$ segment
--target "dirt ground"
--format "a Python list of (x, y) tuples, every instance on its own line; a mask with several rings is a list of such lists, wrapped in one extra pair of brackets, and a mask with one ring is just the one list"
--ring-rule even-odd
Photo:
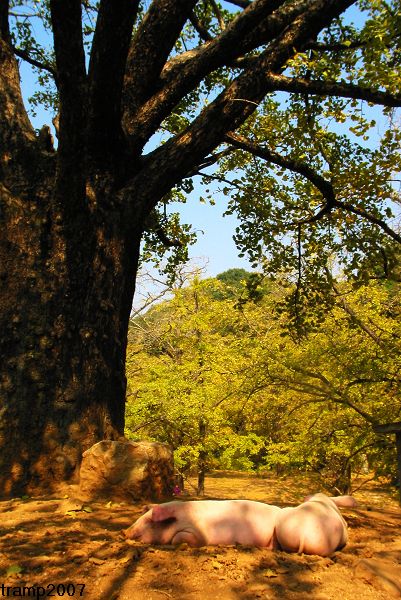
[[(89, 600), (251, 600), (260, 598), (266, 600), (384, 600), (401, 597), (401, 509), (385, 487), (371, 482), (354, 494), (361, 505), (356, 509), (342, 511), (349, 525), (350, 540), (346, 548), (328, 558), (290, 554), (247, 546), (191, 548), (187, 546), (151, 546), (125, 540), (121, 531), (132, 523), (141, 512), (141, 505), (113, 503), (112, 499), (84, 504), (74, 501), (74, 487), (63, 489), (63, 496), (17, 499), (0, 502), (0, 597), (25, 597), (82, 598)], [(279, 505), (297, 504), (306, 493), (319, 491), (307, 477), (259, 478), (241, 474), (226, 473), (209, 477), (206, 482), (206, 498), (246, 498)]]

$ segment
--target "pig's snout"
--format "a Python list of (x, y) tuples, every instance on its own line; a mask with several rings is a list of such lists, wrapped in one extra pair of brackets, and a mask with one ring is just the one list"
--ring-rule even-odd
[(134, 540), (139, 538), (140, 536), (140, 532), (138, 531), (138, 527), (136, 527), (136, 524), (133, 524), (127, 529), (123, 531), (123, 533), (127, 539), (131, 539)]

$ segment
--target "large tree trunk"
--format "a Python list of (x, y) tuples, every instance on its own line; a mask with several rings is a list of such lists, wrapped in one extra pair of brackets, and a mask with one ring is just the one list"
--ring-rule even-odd
[(83, 451), (101, 439), (115, 439), (123, 435), (125, 399), (125, 359), (127, 332), (140, 246), (141, 230), (127, 226), (110, 171), (91, 173), (90, 166), (57, 174), (56, 153), (34, 134), (24, 111), (20, 94), (17, 67), (5, 44), (0, 41), (1, 61), (0, 116), (12, 125), (0, 136), (1, 151), (0, 275), (0, 351), (1, 361), (0, 394), (2, 408), (0, 418), (0, 493), (17, 494), (48, 489), (54, 483), (71, 478), (76, 474)]
[[(112, 210), (100, 217), (95, 209), (89, 211), (82, 223), (75, 222), (74, 228), (62, 227), (54, 191), (36, 178), (35, 184), (20, 191), (19, 196), (3, 192), (0, 237), (0, 317), (2, 373), (1, 380), (2, 411), (0, 425), (0, 492), (14, 494), (43, 488), (43, 483), (67, 479), (73, 475), (79, 464), (82, 452), (100, 439), (115, 439), (123, 435), (125, 388), (125, 346), (140, 243), (140, 232), (132, 235), (127, 243), (126, 232)], [(44, 168), (51, 168), (52, 158), (50, 154)], [(95, 192), (90, 202), (95, 203)], [(92, 226), (86, 227), (85, 218)]]

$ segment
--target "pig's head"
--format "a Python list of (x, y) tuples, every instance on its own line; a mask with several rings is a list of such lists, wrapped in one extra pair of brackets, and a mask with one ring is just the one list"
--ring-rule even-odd
[(143, 543), (156, 544), (170, 544), (177, 531), (177, 523), (175, 518), (168, 519), (160, 522), (156, 522), (152, 520), (152, 508), (143, 515), (132, 525), (127, 529), (124, 533), (127, 538), (139, 541)]

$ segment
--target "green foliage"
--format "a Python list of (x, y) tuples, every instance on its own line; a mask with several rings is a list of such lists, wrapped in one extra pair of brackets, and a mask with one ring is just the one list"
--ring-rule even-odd
[[(396, 186), (401, 168), (401, 134), (395, 110), (387, 107), (373, 107), (367, 101), (304, 92), (289, 94), (273, 93), (241, 128), (241, 133), (254, 144), (285, 159), (281, 164), (241, 150), (224, 155), (214, 176), (221, 179), (220, 191), (229, 197), (227, 215), (236, 214), (240, 222), (234, 237), (241, 256), (247, 255), (255, 267), (263, 266), (266, 276), (288, 280), (288, 292), (281, 308), (289, 317), (289, 327), (301, 334), (317, 328), (333, 304), (329, 272), (334, 266), (358, 285), (364, 285), (369, 277), (386, 277), (386, 263), (393, 261), (400, 239), (396, 225), (392, 240), (388, 236), (399, 210), (399, 191)], [(359, 1), (358, 27), (345, 17), (334, 22), (311, 47), (299, 53), (289, 62), (285, 75), (293, 81), (331, 83), (335, 82), (359, 86), (361, 98), (365, 89), (377, 90), (400, 94), (401, 86), (400, 65), (401, 39), (400, 13), (397, 2)], [(335, 203), (332, 208), (316, 181), (317, 177), (331, 187)]]
[[(332, 304), (329, 279), (327, 273), (334, 261), (346, 276), (361, 284), (374, 274), (384, 276), (383, 255), (393, 256), (397, 243), (389, 243), (387, 232), (380, 224), (392, 219), (398, 203), (398, 196), (392, 184), (393, 173), (400, 171), (400, 131), (395, 127), (388, 129), (377, 148), (373, 150), (329, 130), (329, 116), (333, 109), (332, 100), (313, 100), (314, 113), (308, 125), (305, 120), (308, 114), (304, 97), (298, 96), (291, 99), (283, 110), (278, 104), (268, 100), (265, 114), (253, 118), (246, 128), (247, 134), (272, 150), (284, 154), (289, 159), (312, 167), (318, 176), (330, 181), (335, 191), (337, 202), (353, 210), (335, 208), (315, 222), (314, 217), (324, 206), (325, 202), (320, 192), (308, 179), (293, 171), (289, 171), (240, 151), (230, 156), (221, 163), (222, 174), (226, 177), (229, 172), (240, 168), (242, 175), (232, 182), (228, 214), (236, 213), (241, 219), (234, 238), (243, 255), (247, 253), (254, 265), (263, 264), (265, 273), (270, 277), (285, 276), (291, 284), (296, 284), (296, 294), (292, 291), (284, 305), (296, 326), (308, 328), (307, 319), (319, 323), (323, 315)], [(358, 127), (370, 128), (366, 120), (358, 117)], [(289, 111), (296, 119), (288, 120)], [(351, 106), (351, 119), (354, 114)]]
[(338, 494), (347, 491), (351, 484), (351, 474), (369, 471), (390, 477), (395, 475), (394, 441), (388, 436), (377, 436), (373, 431), (373, 424), (399, 420), (401, 416), (400, 351), (399, 286), (372, 283), (356, 290), (345, 281), (335, 284), (333, 307), (318, 330), (300, 340), (283, 335), (284, 317), (277, 317), (275, 308), (283, 293), (279, 285), (266, 287), (261, 300), (238, 303), (252, 274), (230, 269), (215, 279), (193, 279), (189, 286), (174, 291), (172, 299), (154, 306), (144, 316), (133, 321), (128, 349), (127, 374), (130, 392), (127, 405), (127, 435), (148, 437), (165, 441), (173, 447), (178, 467), (184, 472), (195, 472), (200, 468), (259, 470), (309, 469), (320, 473), (323, 486)]
[(241, 388), (246, 377), (246, 346), (253, 343), (251, 330), (244, 316), (236, 310), (231, 287), (217, 280), (194, 280), (189, 287), (175, 291), (172, 300), (154, 307), (143, 317), (132, 322), (127, 368), (127, 373), (133, 401), (128, 403), (127, 418), (127, 435), (140, 431), (155, 439), (166, 441), (174, 448), (177, 463), (183, 471), (193, 470), (206, 452), (206, 465), (209, 469), (223, 463), (227, 467), (251, 467), (250, 455), (258, 453), (263, 442), (256, 436), (247, 437), (247, 433), (227, 422), (227, 406), (233, 407), (244, 401)]

